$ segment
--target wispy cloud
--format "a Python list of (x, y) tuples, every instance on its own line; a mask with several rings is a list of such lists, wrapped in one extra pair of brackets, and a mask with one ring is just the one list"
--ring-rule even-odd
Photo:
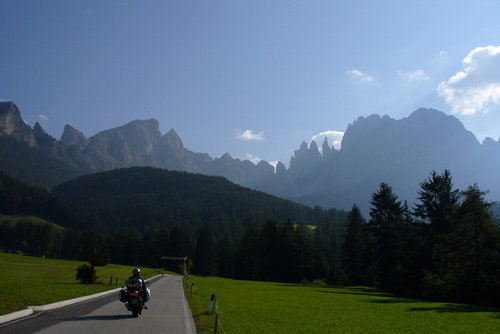
[(417, 81), (423, 81), (428, 80), (431, 78), (421, 69), (416, 69), (418, 70), (408, 72), (398, 71), (399, 75), (405, 80), (407, 84)]
[(439, 53), (439, 56), (442, 57), (446, 57), (448, 55), (446, 51), (445, 50), (441, 50)]
[(39, 114), (38, 117), (39, 119), (44, 121), (48, 121), (49, 119), (46, 115), (42, 114)]
[(345, 74), (354, 80), (355, 80), (361, 83), (367, 83), (375, 81), (373, 80), (375, 79), (371, 76), (365, 73), (360, 70), (356, 69), (352, 69), (345, 72)]
[(500, 104), (500, 46), (487, 46), (485, 47), (478, 47), (471, 51), (463, 60), (463, 70), (458, 72), (449, 79), (439, 84), (437, 90), (438, 92), (452, 108), (452, 113), (460, 115), (473, 115), (479, 112), (488, 112), (488, 107), (491, 103)]
[(262, 131), (258, 132), (257, 132), (253, 130), (245, 130), (244, 132), (238, 133), (237, 138), (242, 140), (249, 141), (261, 141), (265, 139), (264, 137), (264, 133)]
[(311, 141), (315, 140), (318, 145), (318, 147), (322, 152), (322, 145), (326, 137), (328, 143), (331, 148), (332, 144), (334, 148), (338, 150), (341, 148), (341, 144), (344, 133), (344, 132), (329, 130), (331, 131), (325, 131), (313, 136), (311, 140)]

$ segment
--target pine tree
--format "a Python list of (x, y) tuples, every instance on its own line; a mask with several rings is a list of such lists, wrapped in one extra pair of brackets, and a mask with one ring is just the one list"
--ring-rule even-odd
[(450, 219), (460, 199), (460, 191), (454, 188), (450, 171), (446, 170), (440, 175), (433, 171), (429, 179), (420, 183), (421, 190), (418, 193), (420, 203), (417, 204), (414, 211), (415, 216), (419, 218), (430, 226), (432, 235), (436, 236), (441, 234), (450, 233), (453, 229)]
[(379, 190), (372, 195), (370, 214), (369, 228), (373, 236), (375, 245), (373, 251), (376, 269), (374, 278), (378, 286), (388, 290), (399, 291), (403, 288), (404, 284), (403, 276), (406, 269), (404, 266), (407, 261), (405, 258), (407, 241), (407, 227), (405, 223), (405, 216), (404, 207), (393, 192), (391, 187), (385, 183), (381, 183)]
[(370, 271), (371, 253), (370, 246), (371, 244), (366, 223), (358, 206), (355, 203), (348, 215), (346, 226), (345, 240), (342, 246), (342, 263), (345, 271), (351, 284), (362, 285), (370, 284), (374, 283), (370, 279)]
[(460, 198), (460, 191), (454, 188), (451, 174), (449, 170), (445, 170), (440, 176), (435, 170), (428, 179), (420, 183), (421, 190), (418, 193), (418, 201), (414, 209), (414, 216), (418, 219), (419, 223), (417, 226), (420, 237), (420, 255), (416, 260), (423, 269), (417, 274), (423, 280), (426, 271), (430, 272), (434, 270), (433, 254), (437, 243), (441, 235), (449, 233), (453, 230), (453, 226), (452, 217), (458, 205)]

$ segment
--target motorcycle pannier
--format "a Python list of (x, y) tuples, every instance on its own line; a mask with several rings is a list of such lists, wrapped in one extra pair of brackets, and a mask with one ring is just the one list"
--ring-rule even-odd
[(128, 295), (126, 290), (123, 289), (119, 291), (119, 300), (124, 303), (127, 302)]

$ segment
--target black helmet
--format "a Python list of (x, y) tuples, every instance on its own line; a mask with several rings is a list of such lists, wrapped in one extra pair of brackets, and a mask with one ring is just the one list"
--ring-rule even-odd
[(134, 276), (139, 276), (141, 272), (142, 271), (138, 268), (134, 268), (132, 272)]

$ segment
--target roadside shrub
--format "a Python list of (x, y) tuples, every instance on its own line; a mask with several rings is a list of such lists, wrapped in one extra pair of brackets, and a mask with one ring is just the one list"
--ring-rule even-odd
[(317, 286), (324, 287), (328, 285), (326, 279), (322, 278), (318, 279), (313, 280), (312, 285)]
[(303, 285), (310, 285), (312, 284), (311, 281), (307, 280), (309, 279), (304, 278), (298, 282), (298, 284)]
[(77, 268), (76, 279), (77, 280), (81, 280), (79, 281), (83, 284), (93, 284), (97, 282), (98, 276), (96, 276), (96, 272), (95, 269), (90, 266), (86, 264), (82, 264)]

